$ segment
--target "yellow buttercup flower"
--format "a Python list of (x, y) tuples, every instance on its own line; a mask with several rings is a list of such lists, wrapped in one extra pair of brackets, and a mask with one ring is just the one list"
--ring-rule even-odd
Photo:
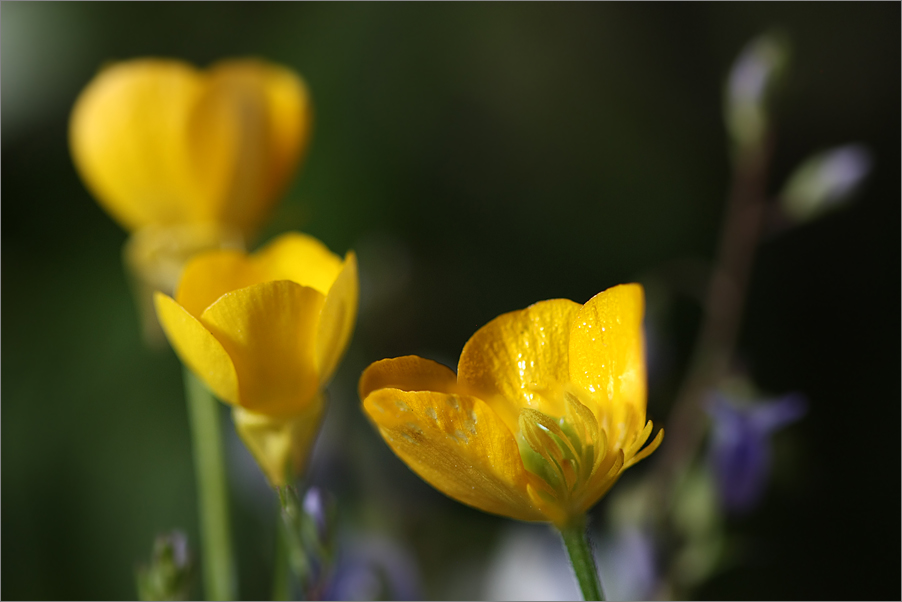
[(323, 410), (322, 391), (334, 372), (352, 334), (356, 318), (359, 295), (356, 258), (352, 251), (342, 260), (314, 238), (292, 232), (281, 236), (253, 255), (225, 250), (203, 253), (186, 264), (174, 299), (160, 292), (155, 295), (156, 310), (165, 334), (184, 363), (223, 401), (232, 405), (237, 429), (272, 484), (279, 487), (302, 470)]
[(454, 499), (487, 512), (528, 521), (549, 521), (562, 528), (581, 516), (600, 499), (624, 470), (652, 453), (663, 439), (663, 430), (642, 450), (652, 431), (652, 421), (646, 422), (646, 379), (642, 325), (644, 298), (641, 286), (633, 284), (614, 287), (593, 297), (585, 306), (563, 299), (540, 302), (522, 310), (501, 315), (477, 331), (463, 348), (457, 374), (435, 362), (414, 356), (382, 360), (369, 366), (360, 379), (359, 390), (364, 409), (394, 452), (427, 482)]
[(247, 236), (253, 234), (270, 211), (306, 150), (312, 123), (310, 103), (305, 84), (298, 75), (286, 68), (252, 59), (223, 61), (204, 72), (178, 60), (140, 59), (113, 64), (101, 71), (78, 97), (70, 120), (70, 145), (77, 170), (100, 203), (122, 226), (131, 231), (147, 226), (193, 223), (215, 223), (234, 227)]
[(79, 95), (70, 118), (70, 149), (79, 174), (104, 209), (132, 234), (123, 250), (147, 342), (160, 343), (161, 331), (152, 309), (152, 293), (157, 290), (172, 294), (185, 263), (197, 253), (214, 249), (240, 249), (253, 236), (272, 209), (307, 149), (313, 119), (306, 85), (298, 75), (283, 67), (252, 59), (222, 61), (204, 72), (178, 60), (138, 59), (114, 64), (102, 70)]

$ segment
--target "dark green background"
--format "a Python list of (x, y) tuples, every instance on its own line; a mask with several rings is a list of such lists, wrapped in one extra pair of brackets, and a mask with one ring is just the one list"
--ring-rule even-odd
[[(503, 521), (451, 502), (422, 483), (388, 452), (358, 411), (355, 380), (369, 361), (416, 352), (453, 365), (466, 339), (490, 318), (542, 299), (564, 297), (582, 302), (610, 285), (648, 277), (682, 261), (712, 257), (729, 180), (728, 147), (720, 114), (722, 81), (745, 42), (774, 25), (784, 28), (794, 46), (792, 66), (779, 117), (772, 190), (811, 152), (857, 140), (874, 151), (875, 171), (856, 203), (821, 220), (766, 239), (756, 260), (740, 351), (751, 376), (767, 392), (801, 391), (810, 398), (810, 413), (794, 430), (798, 466), (791, 479), (776, 483), (757, 514), (728, 525), (753, 542), (749, 559), (720, 573), (695, 595), (718, 598), (895, 598), (899, 595), (900, 245), (900, 9), (897, 3), (857, 4), (199, 4), (2, 3), (2, 593), (9, 598), (132, 598), (132, 566), (147, 556), (154, 534), (180, 525), (196, 541), (193, 478), (179, 364), (171, 352), (145, 349), (119, 255), (126, 235), (91, 199), (74, 172), (66, 144), (67, 118), (75, 96), (104, 62), (148, 55), (179, 57), (203, 65), (230, 56), (254, 55), (295, 67), (308, 81), (315, 101), (316, 125), (309, 159), (263, 238), (292, 228), (308, 231), (340, 253), (354, 247), (360, 258), (363, 303), (354, 341), (333, 385), (331, 414), (314, 461), (313, 480), (336, 492), (347, 525), (374, 525), (409, 545), (418, 555), (427, 598), (474, 596), (478, 591), (450, 587), (460, 563), (485, 557)], [(229, 447), (244, 597), (266, 597), (275, 502), (233, 435)], [(690, 299), (678, 297), (659, 322), (668, 360), (652, 374), (650, 414), (663, 425), (698, 324), (699, 311)]]

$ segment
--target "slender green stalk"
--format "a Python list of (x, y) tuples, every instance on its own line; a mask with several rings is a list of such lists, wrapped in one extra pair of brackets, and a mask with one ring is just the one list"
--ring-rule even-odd
[(219, 404), (201, 382), (186, 367), (184, 374), (187, 405), (192, 436), (201, 538), (204, 588), (207, 600), (234, 600), (236, 596), (236, 585), (230, 523), (228, 497), (219, 409)]
[(302, 524), (301, 507), (295, 490), (289, 486), (283, 486), (278, 488), (281, 510), (282, 541), (291, 570), (299, 582), (302, 589), (306, 591), (310, 584), (312, 576), (310, 562), (301, 537)]
[(561, 534), (583, 596), (584, 600), (601, 601), (605, 599), (592, 552), (588, 540), (584, 516), (560, 529)]
[(273, 582), (273, 600), (280, 601), (290, 600), (290, 574), (289, 567), (288, 550), (282, 518), (279, 515), (276, 533), (276, 552)]

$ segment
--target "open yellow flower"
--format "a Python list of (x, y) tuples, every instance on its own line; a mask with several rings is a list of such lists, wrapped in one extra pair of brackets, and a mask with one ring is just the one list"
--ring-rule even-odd
[(298, 75), (286, 68), (252, 59), (223, 61), (204, 72), (178, 60), (138, 59), (114, 64), (102, 70), (80, 94), (70, 119), (70, 147), (78, 171), (102, 206), (130, 232), (143, 227), (192, 223), (215, 223), (234, 227), (247, 236), (255, 232), (280, 195), (307, 147), (312, 120), (307, 88)]
[(302, 470), (323, 410), (322, 390), (332, 376), (353, 332), (358, 307), (358, 283), (356, 257), (352, 251), (342, 260), (314, 238), (292, 232), (281, 236), (253, 255), (227, 250), (206, 252), (190, 260), (183, 273), (174, 299), (160, 292), (155, 295), (156, 310), (165, 334), (184, 363), (223, 401), (234, 406), (233, 413), (237, 429), (272, 484), (279, 487)]
[(359, 390), (364, 409), (393, 451), (421, 477), (448, 496), (484, 511), (527, 521), (549, 521), (561, 527), (583, 516), (606, 492), (624, 470), (650, 454), (662, 442), (663, 430), (642, 450), (652, 431), (652, 422), (646, 422), (646, 380), (642, 326), (644, 300), (642, 288), (634, 284), (614, 287), (593, 297), (585, 306), (563, 299), (540, 302), (525, 309), (501, 315), (477, 331), (462, 350), (457, 374), (435, 362), (414, 356), (383, 360), (370, 365), (360, 379)]

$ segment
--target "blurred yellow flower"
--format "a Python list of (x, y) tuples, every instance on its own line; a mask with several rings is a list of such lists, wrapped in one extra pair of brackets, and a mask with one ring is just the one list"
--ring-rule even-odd
[(203, 72), (179, 60), (139, 59), (114, 64), (102, 70), (78, 97), (70, 121), (70, 147), (78, 171), (101, 205), (130, 232), (145, 226), (196, 223), (214, 223), (234, 227), (247, 237), (253, 234), (271, 210), (306, 149), (313, 120), (306, 86), (299, 76), (288, 69), (256, 60), (227, 60)]
[(174, 299), (160, 292), (155, 295), (156, 310), (164, 331), (179, 357), (221, 400), (234, 406), (233, 415), (238, 431), (273, 485), (280, 486), (302, 470), (323, 410), (322, 390), (333, 374), (353, 332), (358, 306), (358, 284), (356, 256), (350, 251), (343, 261), (315, 239), (302, 234), (292, 233), (282, 235), (253, 255), (227, 250), (206, 252), (192, 259), (185, 268)]
[(360, 379), (359, 390), (364, 409), (394, 452), (426, 481), (452, 498), (487, 512), (529, 521), (549, 521), (562, 528), (581, 516), (600, 499), (624, 470), (652, 453), (663, 439), (663, 429), (644, 450), (653, 425), (646, 421), (646, 379), (642, 325), (644, 298), (641, 286), (633, 284), (614, 287), (593, 297), (585, 306), (563, 299), (540, 302), (522, 310), (499, 316), (477, 331), (463, 348), (457, 374), (435, 362), (414, 356), (382, 360), (369, 366)]

